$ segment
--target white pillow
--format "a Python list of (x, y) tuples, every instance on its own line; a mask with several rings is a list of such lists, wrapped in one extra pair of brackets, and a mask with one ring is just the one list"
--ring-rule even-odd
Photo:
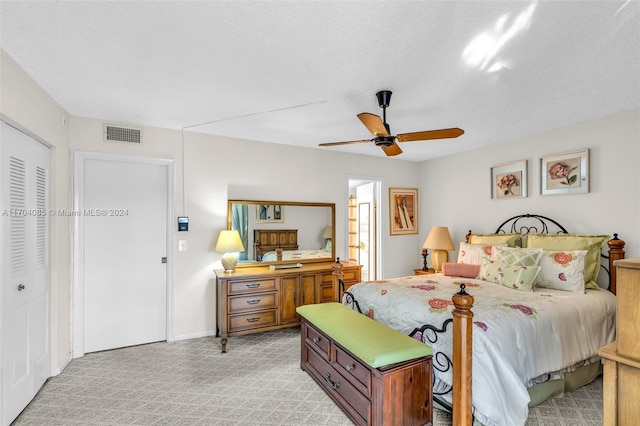
[(492, 255), (492, 260), (505, 263), (510, 265), (527, 266), (537, 266), (543, 254), (543, 249), (539, 248), (523, 248), (501, 247), (496, 247)]
[(561, 251), (543, 250), (543, 254), (539, 262), (541, 270), (538, 275), (536, 284), (538, 287), (549, 288), (566, 291), (585, 293), (584, 273), (585, 257), (588, 252), (587, 250)]
[[(494, 248), (499, 246), (494, 245), (482, 244), (469, 244), (461, 241), (458, 257), (458, 263), (473, 264), (481, 265), (484, 256), (491, 257)], [(503, 244), (499, 247), (506, 247), (506, 244)]]

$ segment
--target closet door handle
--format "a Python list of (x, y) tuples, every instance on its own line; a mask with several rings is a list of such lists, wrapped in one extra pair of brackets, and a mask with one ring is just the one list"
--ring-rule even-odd
[(19, 284), (17, 288), (19, 290), (17, 291), (21, 291), (25, 290), (25, 286), (23, 284)]

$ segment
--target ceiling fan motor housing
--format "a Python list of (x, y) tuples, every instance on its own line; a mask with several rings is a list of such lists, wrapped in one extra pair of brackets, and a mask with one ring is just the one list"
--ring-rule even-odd
[(387, 90), (384, 90), (377, 92), (376, 95), (378, 102), (380, 108), (385, 108), (389, 106), (390, 104), (390, 100), (392, 93), (392, 92)]
[(378, 136), (373, 139), (374, 142), (376, 146), (381, 146), (385, 147), (391, 145), (395, 143), (395, 137), (391, 136)]

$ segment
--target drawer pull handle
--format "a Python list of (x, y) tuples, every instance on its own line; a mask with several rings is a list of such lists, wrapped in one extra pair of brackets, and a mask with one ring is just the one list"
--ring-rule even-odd
[(254, 283), (252, 284), (247, 284), (245, 285), (249, 288), (258, 288), (260, 285), (260, 283)]
[(248, 318), (246, 321), (251, 323), (256, 322), (259, 320), (259, 317), (255, 317), (253, 318)]
[(354, 365), (352, 364), (347, 364), (346, 366), (346, 370), (349, 371), (353, 371), (354, 369)]
[(314, 342), (312, 343), (317, 343), (315, 344), (319, 343), (320, 339), (319, 337), (313, 337), (312, 341)]
[(250, 300), (246, 302), (247, 304), (252, 305), (258, 304), (261, 301), (258, 299), (254, 300)]
[(327, 383), (335, 390), (336, 390), (340, 387), (339, 382), (335, 381), (335, 382), (330, 379), (331, 376), (329, 372), (328, 371), (325, 375)]

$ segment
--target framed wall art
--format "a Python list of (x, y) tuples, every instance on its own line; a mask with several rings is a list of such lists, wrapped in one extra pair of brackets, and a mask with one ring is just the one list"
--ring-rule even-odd
[(258, 204), (256, 207), (256, 223), (284, 223), (284, 206), (280, 205), (274, 205)]
[(399, 235), (418, 234), (418, 190), (414, 188), (390, 188), (389, 192), (390, 208), (389, 212), (390, 218), (390, 235)]
[(589, 192), (589, 149), (584, 150), (545, 156), (540, 159), (541, 195), (562, 194), (577, 194)]
[(491, 199), (501, 199), (522, 198), (527, 197), (527, 159), (515, 162), (502, 164), (491, 167)]

